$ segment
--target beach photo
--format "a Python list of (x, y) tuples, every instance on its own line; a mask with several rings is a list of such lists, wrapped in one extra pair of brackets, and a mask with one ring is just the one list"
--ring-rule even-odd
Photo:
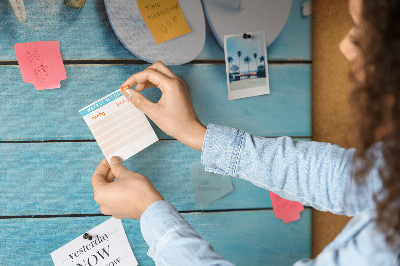
[(224, 41), (225, 51), (226, 70), (228, 91), (228, 99), (230, 100), (249, 97), (266, 94), (270, 93), (269, 84), (265, 35), (265, 31), (261, 31), (257, 32), (248, 32), (239, 34), (225, 35)]

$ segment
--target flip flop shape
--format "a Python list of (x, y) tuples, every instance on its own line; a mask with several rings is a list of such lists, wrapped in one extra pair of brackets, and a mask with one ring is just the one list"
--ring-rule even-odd
[(203, 5), (207, 20), (219, 44), (223, 49), (224, 45), (224, 35), (235, 34), (253, 31), (265, 31), (266, 35), (266, 40), (267, 46), (273, 42), (282, 30), (289, 16), (291, 8), (292, 0), (207, 0), (203, 0)]
[(153, 63), (157, 61), (161, 61), (166, 65), (180, 65), (191, 61), (197, 57), (204, 47), (206, 31), (204, 13), (200, 0), (183, 0), (179, 1), (182, 11), (191, 30), (191, 32), (185, 34), (167, 41), (157, 44), (141, 15), (136, 0), (105, 0), (105, 5), (107, 14), (112, 27), (115, 33), (123, 45), (133, 54), (139, 58), (148, 62)]

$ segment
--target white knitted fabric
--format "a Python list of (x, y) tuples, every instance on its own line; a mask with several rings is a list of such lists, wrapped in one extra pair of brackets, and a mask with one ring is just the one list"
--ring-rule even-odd
[(106, 11), (110, 22), (115, 33), (123, 45), (132, 53), (139, 58), (151, 63), (158, 61), (162, 62), (166, 65), (178, 65), (186, 63), (196, 58), (202, 50), (205, 42), (205, 20), (202, 5), (200, 0), (183, 0), (179, 1), (182, 11), (191, 30), (191, 32), (164, 42), (157, 44), (141, 15), (136, 0), (105, 0)]

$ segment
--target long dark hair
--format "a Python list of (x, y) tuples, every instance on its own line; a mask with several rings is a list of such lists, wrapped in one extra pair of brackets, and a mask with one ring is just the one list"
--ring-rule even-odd
[[(375, 195), (376, 208), (377, 212), (376, 221), (381, 232), (385, 234), (387, 243), (400, 251), (400, 0), (362, 0), (362, 21), (360, 37), (355, 41), (359, 48), (362, 56), (362, 63), (351, 71), (350, 75), (354, 89), (351, 95), (350, 102), (353, 111), (355, 136), (358, 143), (355, 159), (363, 164), (358, 164), (354, 172), (354, 176), (358, 183), (362, 183), (374, 165), (376, 158), (371, 153), (367, 152), (371, 145), (378, 141), (382, 141), (382, 157), (385, 163), (379, 171), (383, 186), (382, 190)], [(357, 73), (361, 68), (363, 74), (361, 79)]]

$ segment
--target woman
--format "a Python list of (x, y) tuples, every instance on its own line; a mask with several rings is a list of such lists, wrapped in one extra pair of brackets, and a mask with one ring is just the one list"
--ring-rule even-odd
[[(121, 86), (124, 94), (134, 105), (145, 113), (166, 133), (192, 148), (202, 151), (202, 162), (208, 170), (241, 178), (268, 189), (285, 198), (297, 201), (324, 211), (352, 216), (356, 215), (334, 241), (314, 260), (300, 260), (296, 265), (399, 265), (400, 235), (400, 144), (400, 48), (400, 0), (349, 0), (349, 9), (353, 22), (353, 27), (340, 45), (341, 51), (352, 64), (351, 78), (354, 86), (351, 100), (354, 122), (354, 133), (358, 142), (357, 149), (345, 149), (325, 143), (309, 142), (296, 142), (287, 137), (269, 139), (252, 136), (242, 131), (210, 124), (207, 128), (201, 124), (190, 101), (186, 85), (166, 67), (159, 62), (144, 71), (133, 75)], [(127, 170), (118, 158), (113, 157), (109, 164), (103, 159), (92, 178), (95, 199), (104, 214), (112, 215), (117, 218), (127, 218), (140, 219), (143, 236), (150, 247), (149, 254), (158, 264), (201, 265), (213, 264), (232, 265), (220, 256), (195, 232), (174, 207), (165, 201), (146, 177)], [(140, 92), (153, 85), (161, 89), (163, 95), (158, 103), (150, 103)]]

